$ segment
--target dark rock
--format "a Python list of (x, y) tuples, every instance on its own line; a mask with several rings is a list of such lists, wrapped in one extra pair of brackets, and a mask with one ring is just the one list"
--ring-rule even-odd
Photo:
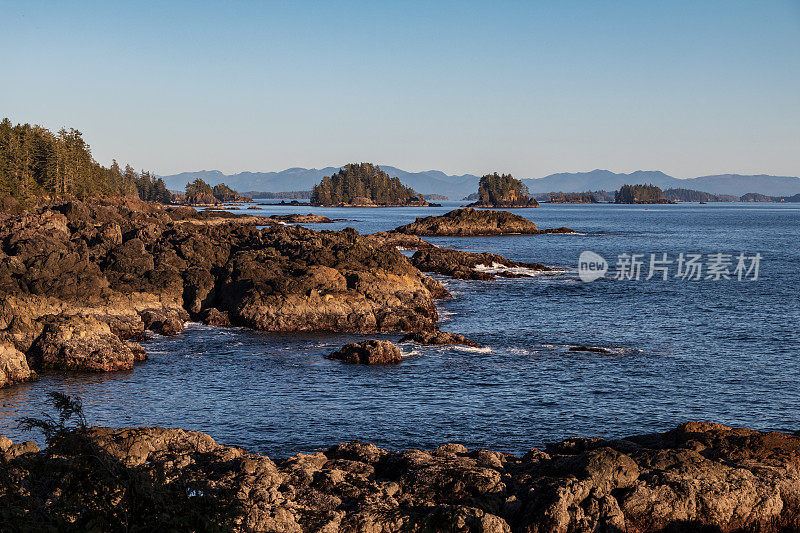
[(307, 214), (270, 215), (270, 218), (276, 221), (295, 224), (302, 223), (332, 223), (334, 221), (327, 217), (322, 215), (314, 215), (312, 212)]
[(480, 347), (479, 344), (466, 338), (462, 335), (458, 334), (440, 331), (433, 332), (418, 332), (409, 334), (403, 337), (401, 341), (411, 341), (426, 345), (462, 345), (472, 347)]
[(400, 349), (395, 345), (389, 341), (377, 340), (368, 340), (357, 343), (351, 343), (344, 346), (339, 350), (328, 355), (327, 358), (341, 361), (346, 363), (375, 365), (380, 364), (396, 364), (402, 362), (402, 357)]
[[(534, 449), (522, 458), (489, 450), (469, 451), (459, 444), (445, 444), (434, 450), (387, 451), (368, 443), (354, 442), (337, 445), (322, 453), (302, 454), (277, 462), (236, 447), (222, 446), (206, 434), (178, 429), (150, 428), (93, 428), (64, 436), (71, 445), (39, 452), (33, 443), (17, 445), (0, 436), (0, 499), (15, 503), (3, 509), (8, 523), (22, 523), (35, 509), (38, 529), (59, 530), (65, 522), (81, 524), (100, 519), (108, 530), (124, 529), (125, 517), (136, 518), (144, 529), (170, 529), (159, 522), (143, 522), (132, 502), (139, 502), (157, 488), (162, 497), (169, 486), (203, 492), (202, 513), (192, 514), (191, 500), (177, 492), (169, 499), (159, 499), (160, 510), (169, 505), (169, 513), (152, 513), (152, 520), (191, 516), (194, 527), (201, 530), (272, 531), (336, 530), (341, 531), (483, 531), (487, 532), (692, 531), (796, 531), (800, 521), (800, 437), (774, 432), (766, 433), (692, 421), (666, 433), (629, 437), (623, 450), (613, 441), (583, 439), (583, 444), (556, 446), (552, 455)], [(130, 480), (151, 479), (168, 479), (169, 485), (138, 485), (134, 500)], [(626, 452), (633, 441), (642, 443), (639, 448)]]
[(613, 354), (614, 352), (609, 349), (600, 347), (580, 346), (573, 346), (569, 348), (569, 351), (574, 352), (586, 352), (602, 354)]
[(555, 232), (560, 233), (574, 233), (566, 228), (560, 228), (556, 230), (541, 230), (532, 222), (521, 216), (504, 211), (478, 210), (470, 207), (452, 211), (442, 215), (417, 218), (415, 222), (396, 228), (395, 232), (420, 236), (469, 236), (515, 234), (539, 234)]
[(426, 272), (433, 272), (450, 276), (459, 279), (484, 280), (492, 280), (495, 276), (512, 277), (524, 277), (528, 275), (534, 275), (538, 272), (546, 272), (554, 270), (549, 267), (536, 263), (523, 263), (510, 260), (500, 255), (488, 253), (476, 253), (440, 248), (433, 248), (417, 251), (411, 259), (411, 263), (420, 270)]
[[(0, 333), (10, 334), (16, 350), (26, 355), (34, 371), (43, 368), (106, 370), (126, 369), (142, 357), (140, 348), (132, 349), (123, 339), (143, 339), (145, 328), (169, 335), (179, 333), (190, 315), (219, 324), (233, 323), (258, 329), (277, 331), (401, 332), (435, 330), (438, 317), (433, 299), (449, 296), (442, 284), (420, 273), (402, 254), (352, 230), (318, 232), (307, 228), (281, 225), (268, 217), (196, 210), (188, 207), (171, 208), (124, 198), (36, 205), (18, 214), (4, 212), (0, 233)], [(9, 375), (23, 377), (24, 373), (9, 361)]]
[(231, 325), (229, 316), (227, 312), (220, 311), (215, 308), (208, 308), (202, 312), (202, 322), (207, 325), (227, 327)]

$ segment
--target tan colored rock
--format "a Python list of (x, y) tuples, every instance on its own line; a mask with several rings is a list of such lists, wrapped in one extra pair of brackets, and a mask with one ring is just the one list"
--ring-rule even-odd
[(8, 386), (14, 383), (37, 380), (38, 377), (36, 373), (30, 369), (25, 355), (17, 349), (11, 340), (0, 336), (0, 388)]

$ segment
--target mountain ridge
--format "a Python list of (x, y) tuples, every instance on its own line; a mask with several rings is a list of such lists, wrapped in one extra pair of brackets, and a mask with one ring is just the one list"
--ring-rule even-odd
[[(595, 169), (587, 172), (568, 172), (556, 173), (540, 178), (522, 178), (523, 182), (533, 194), (555, 192), (581, 192), (599, 190), (617, 190), (622, 184), (653, 184), (663, 189), (672, 188), (692, 189), (710, 193), (741, 196), (748, 193), (757, 193), (773, 196), (790, 196), (800, 193), (800, 177), (759, 174), (718, 174), (687, 178), (676, 178), (658, 170), (638, 170), (628, 173), (615, 172), (603, 169)], [(329, 166), (321, 168), (292, 167), (281, 171), (261, 172), (246, 171), (234, 174), (225, 174), (218, 170), (205, 170), (161, 176), (171, 190), (182, 190), (187, 182), (198, 177), (212, 185), (223, 182), (239, 191), (279, 192), (293, 190), (309, 190), (323, 178), (337, 172), (340, 167)], [(437, 170), (409, 172), (390, 165), (378, 165), (386, 172), (421, 194), (441, 194), (457, 201), (477, 191), (480, 176), (472, 174), (450, 174)]]

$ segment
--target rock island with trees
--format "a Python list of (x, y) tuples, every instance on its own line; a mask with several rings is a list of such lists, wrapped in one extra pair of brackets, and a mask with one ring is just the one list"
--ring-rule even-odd
[(393, 206), (428, 206), (427, 201), (412, 189), (403, 185), (399, 178), (390, 176), (376, 165), (369, 163), (353, 163), (346, 165), (333, 175), (322, 179), (320, 183), (313, 188), (310, 201), (312, 205), (321, 206), (357, 206), (361, 207), (376, 206), (388, 207)]
[(478, 193), (478, 201), (470, 205), (474, 207), (505, 208), (539, 207), (538, 202), (531, 196), (527, 187), (518, 179), (513, 178), (511, 174), (504, 174), (500, 175), (496, 173), (485, 175), (480, 179)]
[(663, 191), (659, 187), (652, 185), (636, 184), (638, 185), (622, 185), (615, 195), (615, 203), (620, 204), (665, 204), (674, 203), (664, 197)]

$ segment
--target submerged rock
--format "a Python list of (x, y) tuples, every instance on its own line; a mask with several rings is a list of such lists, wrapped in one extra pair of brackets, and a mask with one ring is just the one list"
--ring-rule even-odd
[(432, 248), (418, 251), (411, 258), (412, 264), (420, 270), (426, 272), (434, 272), (459, 279), (482, 280), (491, 280), (497, 276), (508, 277), (528, 277), (537, 275), (544, 272), (552, 272), (553, 268), (537, 263), (523, 263), (507, 259), (501, 255), (488, 253), (477, 253), (441, 248)]
[(391, 342), (383, 340), (368, 340), (357, 343), (351, 343), (344, 346), (339, 350), (328, 355), (327, 358), (341, 361), (346, 363), (357, 364), (377, 365), (384, 364), (396, 364), (402, 362), (402, 355), (400, 349)]
[(403, 337), (401, 341), (411, 341), (426, 345), (461, 345), (471, 347), (481, 347), (478, 343), (474, 342), (459, 334), (439, 331), (433, 332), (418, 332), (409, 334)]
[(573, 346), (569, 348), (569, 351), (574, 352), (586, 352), (602, 354), (613, 354), (614, 352), (609, 349), (600, 347), (580, 346)]
[[(766, 433), (692, 421), (665, 433), (634, 436), (623, 440), (573, 439), (548, 447), (548, 452), (533, 449), (521, 457), (489, 450), (469, 450), (460, 444), (445, 444), (433, 450), (388, 451), (364, 442), (341, 443), (323, 452), (276, 460), (216, 443), (210, 436), (189, 430), (156, 428), (91, 429), (67, 435), (60, 448), (40, 452), (33, 443), (16, 445), (0, 437), (0, 456), (8, 462), (0, 472), (0, 502), (14, 502), (1, 510), (8, 524), (22, 524), (36, 511), (37, 527), (56, 530), (68, 521), (77, 528), (101, 521), (106, 529), (170, 530), (170, 525), (191, 523), (196, 530), (223, 529), (237, 531), (509, 531), (549, 533), (605, 531), (651, 532), (674, 531), (797, 531), (800, 519), (800, 437), (778, 432)], [(142, 506), (153, 501), (158, 512), (141, 512)]]
[(421, 236), (468, 236), (518, 234), (575, 233), (567, 228), (547, 229), (541, 230), (532, 222), (519, 215), (505, 211), (479, 210), (470, 207), (452, 211), (442, 215), (417, 218), (415, 222), (398, 227), (395, 231), (400, 233)]

